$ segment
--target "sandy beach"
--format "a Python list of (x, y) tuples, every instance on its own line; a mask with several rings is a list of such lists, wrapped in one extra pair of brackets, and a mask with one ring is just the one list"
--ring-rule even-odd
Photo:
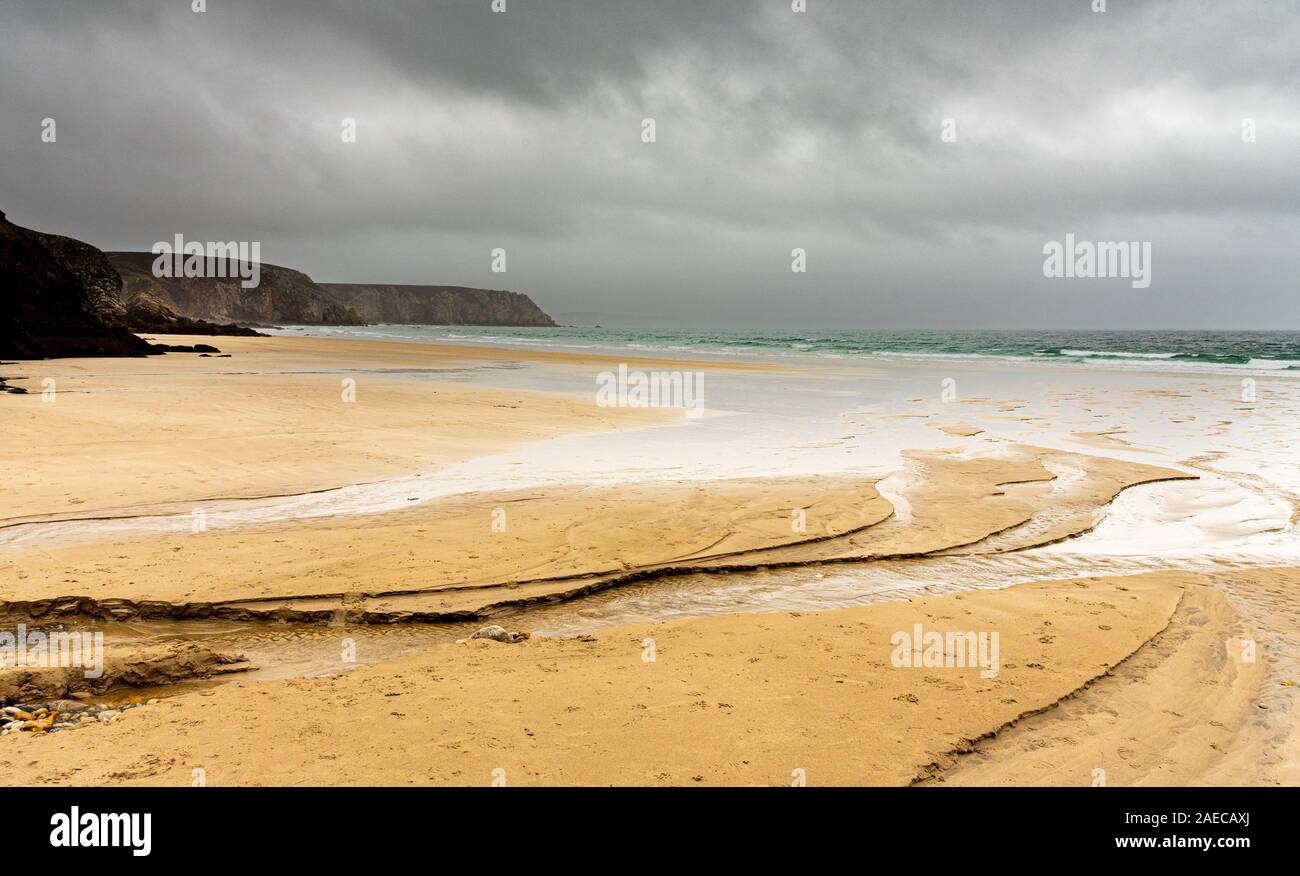
[[(1294, 379), (1265, 377), (1274, 405), (1240, 405), (1231, 378), (1057, 369), (1034, 375), (1035, 397), (1017, 368), (897, 362), (827, 363), (300, 337), (220, 338), (223, 356), (23, 362), (4, 370), (28, 395), (1, 396), (0, 459), (19, 460), (0, 486), (0, 610), (8, 627), (103, 632), (112, 682), (82, 687), (63, 673), (0, 669), (0, 692), (16, 703), (54, 702), (87, 719), (60, 732), (9, 730), (0, 741), (0, 768), (11, 783), (188, 784), (198, 768), (210, 784), (1035, 784), (1296, 784), (1297, 744), (1293, 695), (1300, 630), (1296, 484), (1276, 457), (1298, 404)], [(597, 374), (619, 368), (699, 372), (708, 380), (702, 417), (674, 407), (608, 407), (596, 403)], [(532, 635), (514, 644), (469, 637), (490, 623)], [(979, 392), (941, 398), (942, 378)]]
[[(0, 787), (8, 789), (5, 863), (167, 859), (371, 867), (454, 843), (480, 868), (532, 863), (565, 834), (653, 838), (687, 860), (872, 853), (969, 867), (973, 849), (1023, 861), (1200, 857), (1238, 868), (1243, 855), (1284, 852), (1300, 777), (1300, 233), (1300, 90), (1295, 89), (1300, 2), (649, 2), (645, 0), (81, 3), (14, 0), (0, 17), (0, 315)], [(728, 819), (777, 828), (755, 840), (725, 835)]]

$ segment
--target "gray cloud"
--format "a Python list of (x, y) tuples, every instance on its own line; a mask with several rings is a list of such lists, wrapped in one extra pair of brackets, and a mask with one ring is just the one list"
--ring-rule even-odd
[[(211, 0), (202, 15), (180, 0), (85, 4), (60, 0), (12, 0), (0, 6), (0, 207), (19, 223), (72, 234), (106, 248), (142, 248), (179, 232), (196, 239), (257, 239), (267, 260), (299, 267), (321, 280), (464, 283), (528, 291), (547, 309), (659, 315), (668, 321), (914, 326), (1298, 326), (1300, 98), (1294, 48), (1300, 42), (1300, 3), (1109, 1), (1106, 14), (1091, 13), (1087, 0), (981, 3), (812, 1), (801, 16), (784, 0), (685, 2), (509, 0), (506, 14), (492, 14), (488, 0), (361, 3)], [(1041, 275), (1042, 244), (1070, 232), (1089, 239), (1152, 240), (1155, 281), (1148, 291), (1117, 281), (1046, 281)], [(488, 252), (500, 245), (511, 254), (506, 276), (490, 274)], [(809, 274), (790, 274), (790, 249), (808, 249)], [(648, 115), (658, 122), (658, 143), (642, 144), (639, 123)], [(45, 116), (58, 122), (57, 144), (39, 141)], [(345, 116), (358, 120), (356, 144), (338, 137)], [(939, 139), (944, 118), (956, 121), (957, 143)], [(1258, 142), (1242, 143), (1244, 118), (1256, 120)]]

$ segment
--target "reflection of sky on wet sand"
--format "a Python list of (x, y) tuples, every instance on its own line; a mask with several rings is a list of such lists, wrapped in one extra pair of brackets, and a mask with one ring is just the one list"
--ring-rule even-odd
[[(417, 475), (285, 498), (212, 502), (201, 505), (208, 529), (256, 525), (292, 518), (379, 513), (459, 493), (531, 488), (564, 483), (605, 484), (642, 481), (854, 473), (883, 478), (886, 494), (901, 502), (907, 476), (900, 454), (905, 449), (960, 448), (969, 453), (998, 453), (1014, 442), (1182, 468), (1201, 477), (1198, 481), (1151, 485), (1127, 490), (1092, 534), (1041, 551), (1091, 555), (1295, 553), (1290, 521), (1300, 490), (1300, 428), (1300, 381), (1284, 378), (1258, 380), (1254, 404), (1241, 402), (1241, 378), (1052, 367), (1013, 368), (994, 364), (935, 365), (893, 360), (840, 361), (772, 372), (705, 371), (705, 402), (710, 415), (673, 426), (548, 440)], [(149, 515), (115, 520), (37, 523), (0, 530), (0, 544), (85, 539), (190, 529), (194, 504)], [(529, 365), (525, 367), (468, 369), (456, 374), (457, 382), (586, 394), (595, 402), (595, 371), (570, 365)], [(961, 423), (984, 430), (971, 438), (951, 435), (934, 426)], [(428, 380), (432, 376), (416, 371), (411, 380)]]

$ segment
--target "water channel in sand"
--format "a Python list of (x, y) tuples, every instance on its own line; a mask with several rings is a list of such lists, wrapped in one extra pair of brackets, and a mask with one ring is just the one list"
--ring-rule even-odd
[[(1273, 380), (1269, 405), (1243, 406), (1236, 396), (1236, 376), (1150, 374), (1059, 368), (1033, 376), (994, 366), (853, 366), (840, 362), (815, 378), (767, 374), (721, 375), (710, 381), (706, 402), (721, 414), (680, 426), (543, 442), (426, 474), (296, 496), (207, 502), (84, 519), (32, 520), (0, 528), (0, 551), (38, 543), (132, 537), (189, 529), (196, 506), (210, 528), (248, 527), (288, 518), (374, 514), (467, 491), (527, 488), (558, 484), (854, 472), (882, 477), (881, 491), (907, 519), (906, 482), (898, 457), (903, 449), (965, 446), (973, 453), (996, 453), (1010, 441), (1183, 468), (1201, 480), (1137, 486), (1121, 494), (1091, 533), (1059, 544), (999, 555), (992, 540), (978, 554), (668, 577), (638, 582), (571, 601), (500, 614), (493, 622), (543, 635), (572, 636), (623, 624), (735, 612), (827, 609), (1048, 579), (1133, 573), (1172, 568), (1213, 572), (1240, 566), (1300, 565), (1300, 540), (1294, 532), (1300, 496), (1300, 442), (1296, 442), (1300, 403), (1295, 380)], [(247, 656), (260, 669), (228, 678), (245, 681), (328, 675), (402, 656), (467, 635), (483, 623), (320, 626), (207, 620), (110, 623), (99, 626), (111, 644), (187, 640)], [(578, 392), (591, 375), (562, 368), (491, 371), (491, 384)], [(986, 430), (966, 440), (931, 426), (960, 420)], [(965, 400), (943, 405), (938, 388), (954, 373)], [(1062, 469), (1053, 483), (1023, 489), (1063, 489), (1078, 473)], [(344, 638), (355, 643), (355, 663), (342, 659)], [(1235, 599), (1249, 611), (1250, 593)]]

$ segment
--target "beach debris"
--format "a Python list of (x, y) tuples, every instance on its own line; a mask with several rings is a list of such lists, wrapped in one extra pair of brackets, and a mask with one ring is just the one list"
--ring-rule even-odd
[[(110, 724), (120, 719), (125, 711), (145, 705), (129, 698), (114, 705), (88, 703), (71, 699), (62, 699), (40, 704), (17, 704), (0, 708), (0, 736), (27, 732), (39, 734), (44, 733), (55, 733), (93, 724)], [(150, 705), (158, 702), (157, 698), (149, 700)]]
[(514, 643), (530, 639), (530, 634), (525, 631), (508, 631), (499, 625), (494, 624), (482, 628), (471, 635), (469, 639), (489, 639), (495, 641), (507, 643)]
[(17, 729), (21, 731), (47, 732), (53, 727), (59, 712), (51, 712), (46, 716), (25, 723)]

